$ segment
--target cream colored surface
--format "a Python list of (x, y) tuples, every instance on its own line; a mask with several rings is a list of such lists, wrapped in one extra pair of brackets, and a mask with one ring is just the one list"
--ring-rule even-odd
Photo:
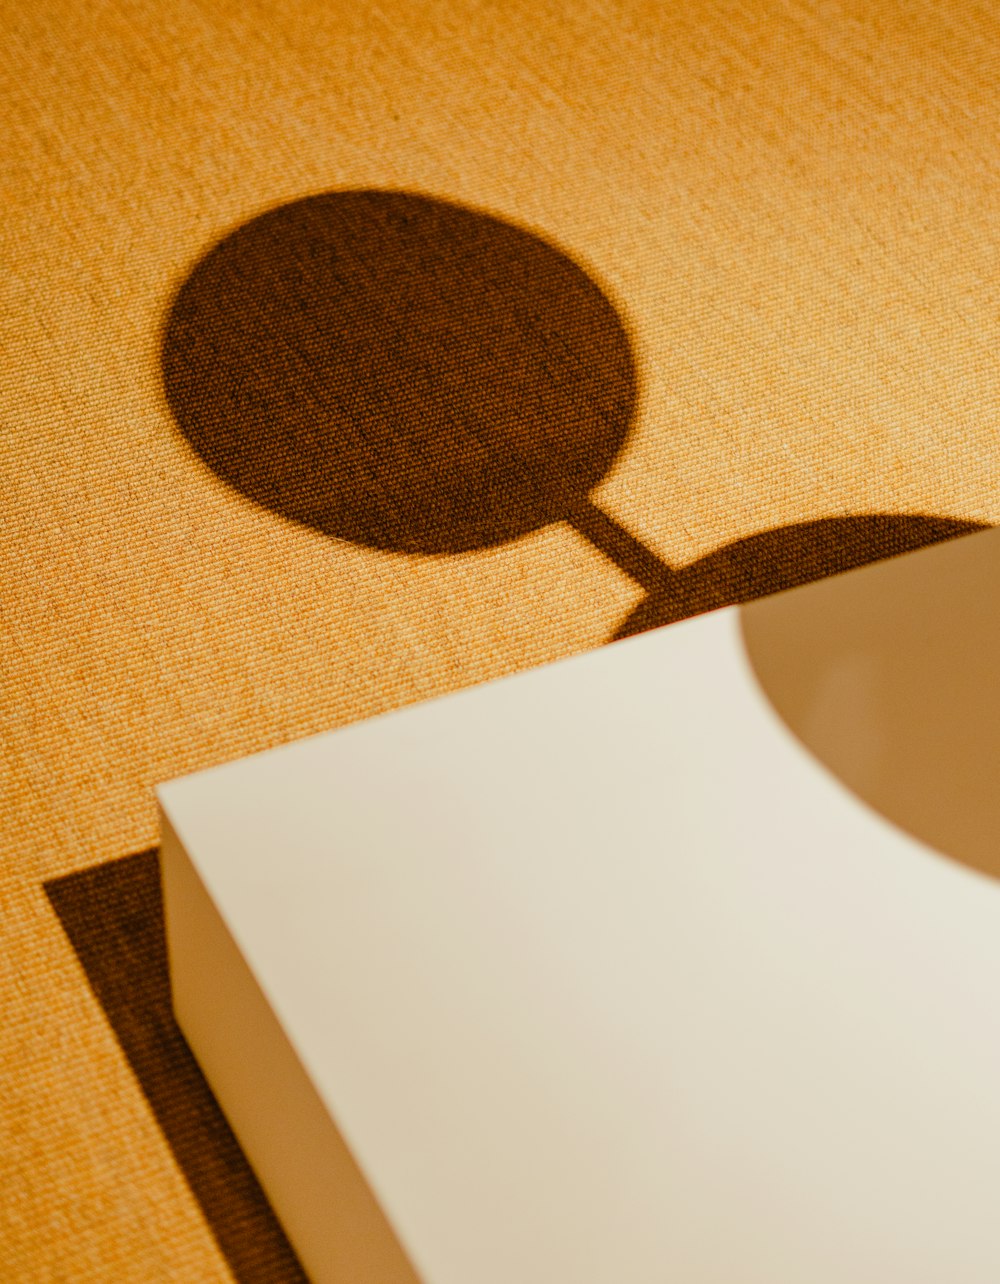
[(643, 390), (634, 434), (599, 500), (665, 557), (683, 563), (732, 539), (783, 522), (870, 509), (1000, 519), (995, 433), (1000, 409), (996, 104), (1000, 33), (994, 8), (976, 3), (856, 4), (246, 4), (6, 0), (0, 49), (3, 143), (0, 309), (3, 821), (0, 887), (0, 1236), (7, 1279), (223, 1279), (225, 1270), (41, 892), (41, 880), (154, 843), (153, 782), (600, 643), (636, 601), (636, 589), (568, 530), (554, 527), (504, 550), (437, 561), (377, 555), (291, 528), (228, 492), (191, 457), (171, 423), (159, 388), (156, 343), (169, 298), (199, 253), (229, 229), (273, 204), (332, 186), (414, 187), (535, 227), (591, 269), (622, 309), (637, 347)]
[(314, 1284), (419, 1284), (410, 1263), (272, 1010), (168, 822), (161, 820), (161, 852), (174, 1010), (256, 1172), (268, 1175), (270, 1198)]
[(994, 877), (1000, 876), (1000, 530), (932, 548), (748, 606), (742, 620), (750, 659), (770, 700), (802, 742), (857, 794), (887, 818), (941, 852)]
[[(185, 1030), (246, 1142), (317, 1284), (340, 1280), (329, 1252), (308, 1253), (327, 1225), (303, 1194), (339, 1168), (339, 1141), (313, 1145), (300, 1120), (315, 1090), (333, 1116), (426, 1284), (693, 1282), (700, 1284), (993, 1283), (1000, 1272), (995, 1193), (1000, 1183), (1000, 1035), (994, 1013), (1000, 978), (1000, 886), (941, 859), (875, 814), (812, 759), (775, 716), (749, 665), (735, 608), (532, 673), (173, 782), (158, 791), (171, 827), (167, 907)], [(252, 1013), (261, 1001), (255, 979), (303, 1066), (272, 1076), (284, 1038)], [(233, 961), (220, 979), (210, 963), (238, 946), (253, 976)], [(191, 890), (199, 876), (219, 915), (207, 915)], [(257, 1148), (265, 1110), (271, 1141)]]

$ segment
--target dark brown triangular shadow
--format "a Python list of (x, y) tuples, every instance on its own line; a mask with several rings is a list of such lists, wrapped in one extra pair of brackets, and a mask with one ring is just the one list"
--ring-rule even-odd
[(174, 1019), (171, 1004), (157, 851), (148, 851), (86, 869), (46, 883), (44, 888), (131, 1068), (238, 1284), (306, 1284), (306, 1277)]

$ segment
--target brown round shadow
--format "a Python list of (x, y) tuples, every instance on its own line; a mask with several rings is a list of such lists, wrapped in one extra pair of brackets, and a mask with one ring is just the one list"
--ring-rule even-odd
[(166, 396), (179, 427), (198, 455), (221, 479), (266, 508), (332, 536), (384, 550), (448, 555), (493, 546), (567, 517), (610, 467), (628, 431), (636, 394), (636, 376), (628, 338), (613, 306), (583, 269), (543, 239), (492, 216), (417, 194), (368, 190), (324, 193), (273, 209), (232, 232), (199, 261), (176, 295), (166, 325), (162, 354)]

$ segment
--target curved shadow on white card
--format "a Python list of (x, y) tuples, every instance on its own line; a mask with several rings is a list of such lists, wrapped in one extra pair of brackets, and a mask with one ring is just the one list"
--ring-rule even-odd
[(802, 743), (854, 792), (884, 816), (940, 852), (995, 877), (1000, 877), (1000, 529), (962, 538), (747, 605), (741, 611), (744, 640), (756, 675), (775, 709)]

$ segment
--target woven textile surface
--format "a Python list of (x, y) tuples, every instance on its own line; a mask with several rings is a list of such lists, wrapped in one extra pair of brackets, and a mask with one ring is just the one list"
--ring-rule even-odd
[[(1000, 315), (1000, 21), (993, 6), (962, 0), (878, 4), (720, 3), (230, 3), (226, 0), (4, 0), (0, 63), (3, 118), (0, 241), (0, 557), (2, 792), (0, 809), (0, 1278), (8, 1281), (297, 1280), (299, 1268), (169, 1017), (156, 867), (154, 783), (608, 642), (624, 634), (1000, 521)], [(316, 354), (335, 280), (347, 357), (335, 370)], [(323, 407), (343, 448), (324, 474), (314, 424), (302, 406)]]

